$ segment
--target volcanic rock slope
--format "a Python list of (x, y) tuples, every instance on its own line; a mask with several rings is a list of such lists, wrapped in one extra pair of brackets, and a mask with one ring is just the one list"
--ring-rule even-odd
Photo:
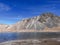
[(49, 30), (53, 29), (52, 30), (58, 29), (56, 30), (60, 30), (60, 17), (55, 15), (51, 13), (45, 13), (41, 14), (41, 15), (30, 18), (22, 20), (22, 21), (17, 22), (17, 23), (12, 25), (12, 26), (6, 29), (11, 30), (26, 30), (24, 29), (29, 30), (40, 30), (51, 29)]

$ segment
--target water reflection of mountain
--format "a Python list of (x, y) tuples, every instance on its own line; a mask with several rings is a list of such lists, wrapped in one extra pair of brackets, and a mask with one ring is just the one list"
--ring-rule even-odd
[(2, 42), (12, 40), (25, 39), (35, 39), (48, 38), (59, 38), (60, 37), (60, 33), (58, 32), (22, 32), (18, 33), (14, 32), (16, 33), (0, 33), (0, 42)]

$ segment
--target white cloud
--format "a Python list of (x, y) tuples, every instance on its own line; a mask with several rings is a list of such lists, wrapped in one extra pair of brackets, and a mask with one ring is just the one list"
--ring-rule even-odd
[(9, 11), (11, 8), (7, 5), (3, 3), (0, 3), (0, 11)]

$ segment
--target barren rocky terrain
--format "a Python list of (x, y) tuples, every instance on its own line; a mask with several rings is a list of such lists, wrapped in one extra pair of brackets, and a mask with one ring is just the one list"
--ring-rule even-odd
[(26, 32), (30, 31), (29, 32), (39, 31), (42, 32), (40, 31), (45, 32), (47, 32), (45, 31), (50, 32), (55, 32), (53, 31), (57, 32), (55, 31), (59, 32), (60, 30), (60, 16), (56, 16), (55, 14), (49, 13), (45, 13), (41, 14), (41, 15), (30, 18), (25, 19), (17, 22), (17, 23), (10, 25), (0, 24), (0, 32)]

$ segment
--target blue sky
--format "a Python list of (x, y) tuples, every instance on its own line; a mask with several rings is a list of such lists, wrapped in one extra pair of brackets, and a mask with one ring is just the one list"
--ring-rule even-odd
[(51, 12), (57, 15), (60, 15), (60, 1), (58, 0), (0, 0), (0, 24), (11, 24), (16, 23), (16, 22), (25, 18), (28, 18), (39, 15), (42, 13), (49, 12)]

